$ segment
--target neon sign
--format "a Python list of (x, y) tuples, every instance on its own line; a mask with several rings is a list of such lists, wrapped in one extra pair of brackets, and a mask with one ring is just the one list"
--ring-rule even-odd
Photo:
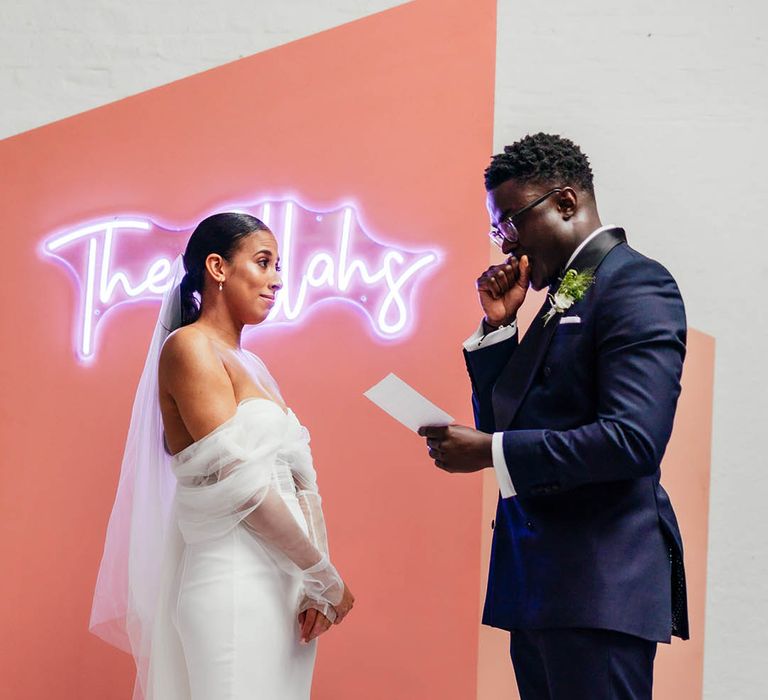
[[(381, 339), (397, 339), (407, 332), (412, 318), (412, 298), (418, 279), (439, 262), (440, 254), (435, 251), (414, 252), (379, 242), (366, 233), (350, 205), (326, 212), (309, 210), (294, 200), (273, 200), (238, 209), (257, 216), (271, 228), (278, 240), (282, 260), (283, 287), (268, 318), (270, 325), (296, 323), (314, 306), (333, 300), (350, 303), (367, 316), (372, 330)], [(105, 219), (69, 229), (49, 237), (42, 243), (42, 252), (69, 268), (76, 281), (79, 294), (73, 341), (78, 359), (89, 362), (97, 352), (98, 327), (105, 317), (129, 302), (160, 299), (172, 282), (170, 275), (172, 262), (185, 245), (193, 227), (170, 229), (142, 215)]]

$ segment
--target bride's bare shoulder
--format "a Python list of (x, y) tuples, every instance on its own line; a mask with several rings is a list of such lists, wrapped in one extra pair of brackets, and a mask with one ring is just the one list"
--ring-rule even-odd
[(234, 390), (220, 353), (209, 336), (200, 329), (190, 325), (177, 330), (166, 339), (161, 352), (159, 370), (159, 398), (169, 447), (175, 451), (206, 434), (232, 416), (236, 409)]
[(196, 356), (214, 353), (213, 343), (207, 335), (199, 329), (192, 325), (188, 325), (174, 331), (165, 339), (161, 352), (161, 362), (164, 357), (178, 359), (194, 359)]
[(160, 358), (160, 378), (172, 368), (174, 376), (181, 377), (224, 370), (222, 362), (212, 340), (203, 332), (193, 325), (178, 329), (169, 335), (162, 347)]

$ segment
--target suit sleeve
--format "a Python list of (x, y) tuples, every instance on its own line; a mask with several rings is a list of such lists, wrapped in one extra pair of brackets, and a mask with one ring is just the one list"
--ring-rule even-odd
[(671, 433), (676, 406), (680, 391), (680, 379), (685, 352), (686, 324), (683, 303), (675, 281), (660, 264), (639, 257), (624, 266), (595, 289), (596, 317), (596, 368), (597, 402), (595, 421), (564, 431), (542, 429), (505, 431), (503, 439), (504, 453), (510, 475), (519, 496), (534, 496), (560, 493), (586, 484), (638, 478), (653, 475), (658, 469)]
[(502, 342), (484, 348), (471, 351), (464, 350), (464, 356), (472, 388), (472, 400), (476, 429), (490, 433), (494, 432), (495, 428), (491, 398), (494, 384), (506, 365), (518, 344), (518, 334), (516, 331), (512, 337)]

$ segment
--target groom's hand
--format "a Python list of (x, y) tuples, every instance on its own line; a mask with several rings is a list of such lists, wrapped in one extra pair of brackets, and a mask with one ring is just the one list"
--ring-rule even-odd
[(505, 263), (489, 267), (477, 280), (476, 284), (480, 303), (484, 313), (486, 323), (493, 327), (509, 324), (516, 316), (518, 310), (522, 304), (528, 291), (530, 266), (527, 255), (523, 255), (519, 261), (511, 255)]
[(466, 427), (457, 425), (440, 427), (428, 426), (419, 428), (418, 434), (427, 438), (427, 444), (429, 455), (438, 467), (450, 473), (465, 473), (474, 472), (492, 466), (492, 435)]

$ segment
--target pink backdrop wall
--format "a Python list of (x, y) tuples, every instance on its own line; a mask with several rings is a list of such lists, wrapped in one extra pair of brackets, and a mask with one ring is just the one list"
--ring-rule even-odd
[[(407, 433), (362, 397), (362, 391), (393, 370), (463, 422), (472, 422), (460, 343), (478, 322), (472, 283), (488, 262), (481, 174), (492, 149), (496, 1), (421, 0), (0, 142), (8, 269), (0, 280), (5, 333), (0, 430), (4, 478), (0, 490), (0, 617), (0, 662), (4, 691), (14, 698), (127, 698), (132, 684), (131, 660), (87, 633), (90, 599), (115, 486), (132, 397), (158, 306), (151, 301), (118, 309), (97, 330), (98, 354), (88, 366), (77, 361), (72, 344), (80, 291), (66, 270), (41, 256), (37, 247), (46, 236), (109, 216), (139, 214), (182, 227), (232, 203), (291, 196), (320, 211), (354, 203), (361, 232), (405, 250), (440, 250), (441, 262), (412, 285), (412, 332), (397, 340), (382, 340), (373, 333), (368, 319), (350, 304), (318, 306), (294, 325), (251, 334), (247, 345), (271, 367), (288, 402), (311, 430), (335, 560), (360, 601), (348, 623), (322, 639), (314, 692), (316, 698), (486, 698), (508, 696), (510, 668), (498, 634), (478, 628), (488, 521), (483, 509), (496, 489), (480, 477), (452, 478), (433, 469), (420, 439)], [(667, 466), (668, 482), (681, 517), (693, 580), (694, 634), (701, 634), (706, 518), (712, 343), (697, 339), (687, 366), (684, 405), (667, 465), (695, 465), (695, 473)], [(678, 653), (673, 669), (660, 662), (662, 697), (700, 697), (701, 645), (697, 640)], [(692, 682), (684, 692), (669, 693), (682, 668)], [(695, 460), (683, 447), (696, 433)]]

